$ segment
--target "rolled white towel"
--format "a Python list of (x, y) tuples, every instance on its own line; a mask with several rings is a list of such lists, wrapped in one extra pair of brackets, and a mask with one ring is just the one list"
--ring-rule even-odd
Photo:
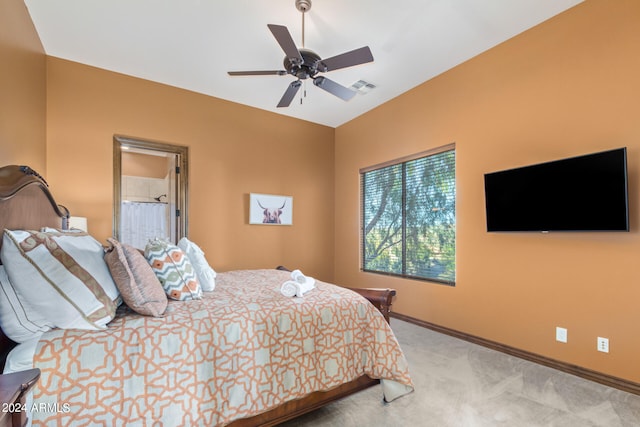
[(303, 284), (305, 283), (307, 279), (305, 275), (298, 269), (291, 271), (291, 276), (294, 281), (298, 283)]
[(287, 297), (295, 297), (298, 291), (299, 285), (297, 282), (291, 281), (287, 281), (282, 284), (282, 285), (280, 290), (283, 295)]
[(304, 283), (299, 283), (293, 280), (287, 281), (283, 283), (280, 290), (283, 295), (287, 297), (291, 297), (295, 296), (298, 297), (302, 297), (306, 293), (311, 290), (315, 287), (315, 279), (309, 277), (305, 277)]
[(305, 279), (304, 283), (299, 283), (299, 290), (296, 294), (297, 297), (301, 297), (306, 293), (311, 290), (315, 288), (315, 279), (314, 279), (310, 277), (305, 277)]

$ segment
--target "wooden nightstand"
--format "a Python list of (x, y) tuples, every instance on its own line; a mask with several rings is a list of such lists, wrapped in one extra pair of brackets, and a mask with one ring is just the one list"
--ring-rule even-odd
[(0, 413), (0, 427), (21, 427), (25, 425), (27, 421), (26, 394), (37, 382), (40, 376), (40, 369), (31, 369), (23, 371), (2, 375), (0, 375), (0, 398), (1, 402)]

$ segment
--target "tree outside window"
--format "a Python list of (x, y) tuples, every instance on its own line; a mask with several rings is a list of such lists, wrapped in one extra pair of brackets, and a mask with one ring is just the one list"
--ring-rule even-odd
[(455, 170), (455, 149), (448, 146), (433, 153), (377, 168), (369, 168), (361, 172), (362, 194), (362, 267), (364, 271), (428, 280), (455, 285), (455, 197), (456, 193)]

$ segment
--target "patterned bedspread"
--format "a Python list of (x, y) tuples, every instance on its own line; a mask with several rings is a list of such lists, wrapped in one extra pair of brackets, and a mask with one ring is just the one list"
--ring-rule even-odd
[(384, 318), (368, 301), (350, 290), (317, 281), (316, 288), (301, 298), (286, 298), (279, 293), (280, 285), (289, 278), (289, 273), (275, 270), (249, 270), (219, 273), (214, 292), (206, 293), (201, 301), (170, 301), (165, 318), (139, 316), (122, 306), (106, 331), (53, 330), (42, 336), (33, 364), (43, 371), (34, 395), (32, 419), (34, 425), (71, 425), (206, 426), (223, 425), (236, 419), (258, 414), (289, 400), (299, 398), (318, 390), (327, 390), (365, 374), (375, 378), (392, 380), (410, 391), (412, 385), (404, 355)]

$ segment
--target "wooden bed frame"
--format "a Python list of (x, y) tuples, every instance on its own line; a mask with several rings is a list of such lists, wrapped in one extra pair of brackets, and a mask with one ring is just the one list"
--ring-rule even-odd
[[(57, 204), (51, 194), (45, 180), (36, 172), (26, 166), (11, 165), (0, 168), (0, 230), (9, 229), (39, 229), (45, 226), (57, 228), (66, 228), (69, 213), (67, 209)], [(288, 402), (267, 412), (255, 416), (234, 421), (229, 426), (238, 427), (261, 426), (273, 426), (319, 408), (329, 403), (379, 383), (380, 382), (365, 375), (328, 391), (312, 393), (304, 398)], [(388, 323), (393, 298), (396, 294), (396, 290), (388, 289), (366, 288), (367, 289), (349, 288), (362, 295), (381, 311)], [(4, 368), (7, 355), (16, 344), (12, 341), (0, 330), (0, 369)], [(0, 247), (3, 242), (0, 237)]]

